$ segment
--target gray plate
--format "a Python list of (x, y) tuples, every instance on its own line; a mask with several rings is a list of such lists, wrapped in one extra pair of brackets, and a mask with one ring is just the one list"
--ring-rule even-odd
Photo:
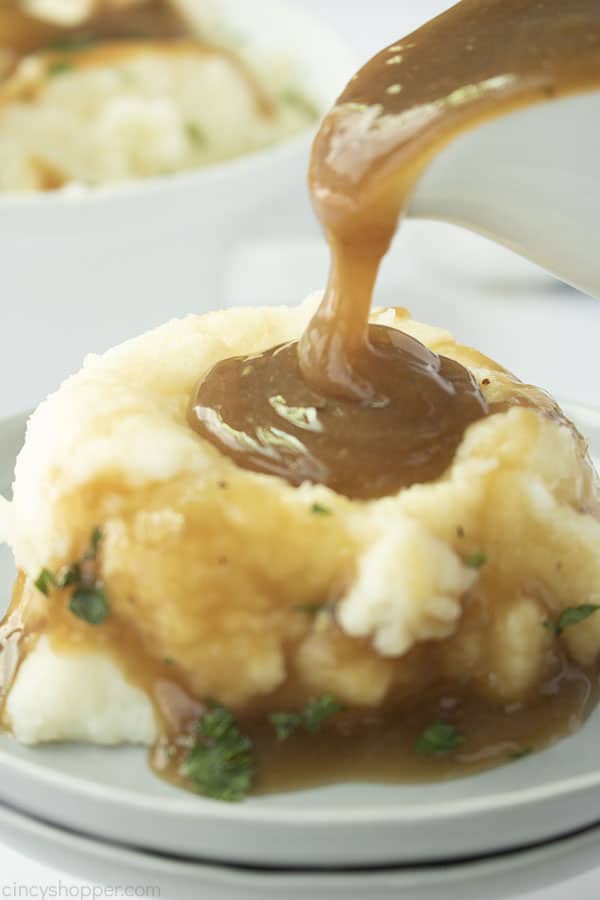
[(497, 900), (563, 882), (597, 866), (600, 826), (558, 841), (482, 860), (443, 865), (340, 872), (316, 871), (269, 871), (253, 868), (222, 866), (200, 861), (188, 861), (120, 846), (84, 837), (37, 820), (0, 805), (0, 841), (37, 860), (86, 880), (113, 886), (122, 885), (141, 892), (146, 887), (146, 897), (170, 897), (179, 900), (281, 900), (366, 900), (441, 900)]
[[(0, 736), (0, 800), (47, 821), (100, 838), (193, 858), (273, 866), (326, 866), (402, 864), (461, 858), (507, 850), (561, 836), (596, 822), (600, 817), (600, 710), (580, 732), (541, 753), (479, 775), (438, 784), (416, 786), (351, 784), (251, 799), (238, 805), (221, 804), (176, 790), (152, 775), (142, 749), (59, 745), (30, 748), (20, 746), (7, 735)], [(24, 425), (24, 419), (0, 422), (0, 484), (8, 484)], [(600, 456), (600, 413), (570, 405), (567, 409)], [(7, 598), (14, 575), (4, 553), (0, 561), (1, 593)]]

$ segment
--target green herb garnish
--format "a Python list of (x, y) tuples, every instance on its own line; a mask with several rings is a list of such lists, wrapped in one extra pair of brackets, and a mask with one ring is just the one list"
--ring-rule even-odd
[(303, 728), (310, 733), (318, 732), (323, 722), (332, 716), (344, 710), (343, 705), (339, 703), (332, 694), (326, 694), (321, 697), (312, 699), (302, 712), (287, 712), (273, 713), (268, 717), (275, 730), (279, 741), (285, 740), (296, 731)]
[(52, 589), (56, 587), (57, 583), (53, 573), (46, 568), (43, 567), (34, 583), (36, 588), (43, 594), (48, 597)]
[(486, 563), (487, 559), (485, 553), (481, 551), (478, 551), (464, 558), (465, 565), (471, 568), (479, 569)]
[(436, 722), (424, 731), (417, 741), (416, 746), (417, 752), (422, 754), (433, 755), (441, 754), (450, 752), (454, 750), (464, 742), (464, 736), (453, 726), (444, 722)]
[(281, 92), (281, 101), (288, 106), (294, 108), (303, 114), (312, 119), (318, 118), (319, 113), (314, 103), (300, 91), (293, 87), (288, 87)]
[(532, 754), (534, 751), (532, 747), (527, 747), (515, 751), (510, 754), (510, 760), (516, 761)]
[(124, 87), (131, 87), (136, 85), (138, 80), (135, 73), (127, 69), (121, 68), (118, 71), (119, 77)]
[(77, 585), (81, 583), (81, 566), (77, 563), (71, 564), (73, 565), (63, 567), (59, 572), (56, 581), (58, 587), (62, 589), (73, 585)]
[(71, 612), (91, 625), (99, 625), (104, 623), (108, 617), (109, 611), (105, 593), (101, 587), (97, 586), (90, 589), (81, 587), (74, 592), (70, 600), (69, 607)]
[(83, 560), (96, 559), (98, 555), (103, 536), (101, 529), (97, 526), (93, 531), (91, 536), (89, 548), (84, 555)]
[(198, 147), (206, 146), (208, 142), (206, 132), (196, 123), (192, 121), (186, 123), (185, 129), (189, 142)]
[(577, 624), (583, 621), (600, 609), (600, 605), (594, 604), (583, 604), (576, 607), (570, 607), (563, 610), (556, 624), (556, 633), (559, 637), (566, 627)]
[(297, 604), (293, 607), (294, 611), (311, 615), (316, 615), (321, 612), (333, 612), (335, 608), (335, 604), (326, 602), (307, 602), (305, 603)]
[(81, 32), (73, 34), (61, 36), (51, 43), (49, 49), (58, 51), (73, 52), (86, 49), (98, 41), (92, 33)]
[(53, 589), (74, 588), (68, 605), (73, 614), (93, 625), (102, 624), (108, 617), (109, 609), (104, 587), (98, 578), (96, 562), (103, 537), (101, 529), (96, 527), (91, 534), (89, 547), (78, 562), (63, 567), (56, 576), (46, 568), (42, 569), (35, 583), (36, 587), (47, 597)]
[(314, 733), (320, 730), (321, 724), (327, 719), (340, 712), (344, 709), (343, 705), (338, 702), (334, 696), (330, 694), (326, 694), (319, 698), (315, 698), (308, 703), (303, 715), (303, 723), (305, 727), (309, 732)]
[(546, 618), (543, 622), (542, 624), (545, 629), (554, 633), (555, 633), (556, 629), (555, 623), (549, 618)]
[(190, 778), (197, 791), (206, 796), (228, 802), (238, 802), (245, 798), (252, 785), (255, 772), (255, 765), (252, 740), (240, 732), (231, 713), (223, 707), (214, 705), (200, 719), (198, 723), (195, 744), (184, 760), (182, 768), (184, 774)]
[(310, 510), (312, 514), (328, 516), (333, 514), (331, 509), (317, 502), (314, 502), (311, 507)]
[(283, 741), (300, 728), (303, 723), (303, 715), (300, 713), (290, 713), (283, 712), (279, 713), (273, 713), (268, 717), (275, 729), (278, 741)]
[(73, 67), (72, 63), (67, 60), (59, 60), (48, 65), (47, 74), (50, 77), (60, 76), (72, 71)]

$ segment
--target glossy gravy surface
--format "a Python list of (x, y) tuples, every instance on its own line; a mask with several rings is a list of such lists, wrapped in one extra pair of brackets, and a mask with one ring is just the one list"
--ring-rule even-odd
[(428, 481), (442, 474), (461, 440), (466, 426), (486, 413), (488, 407), (470, 373), (458, 363), (436, 355), (413, 338), (397, 330), (375, 325), (370, 332), (371, 360), (362, 373), (371, 395), (362, 402), (333, 396), (308, 383), (302, 374), (296, 341), (250, 358), (225, 360), (216, 367), (202, 385), (193, 413), (196, 424), (220, 444), (225, 443), (228, 453), (239, 465), (280, 476), (297, 485), (305, 481), (325, 484), (345, 496), (364, 499), (388, 495), (416, 481)]
[(203, 378), (192, 404), (190, 420), (196, 430), (247, 469), (280, 474), (294, 484), (304, 479), (323, 483), (351, 497), (375, 498), (439, 476), (450, 463), (465, 428), (488, 412), (483, 396), (465, 369), (414, 347), (416, 342), (385, 330), (368, 328), (368, 317), (378, 269), (418, 180), (429, 161), (458, 133), (517, 107), (600, 85), (600, 6), (591, 0), (466, 0), (375, 57), (351, 81), (322, 126), (314, 145), (309, 176), (314, 207), (323, 225), (331, 249), (331, 273), (323, 302), (298, 344), (282, 351), (222, 362)]

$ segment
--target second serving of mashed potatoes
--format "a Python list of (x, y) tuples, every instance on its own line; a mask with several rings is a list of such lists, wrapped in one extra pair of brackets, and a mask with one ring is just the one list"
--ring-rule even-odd
[[(193, 19), (181, 37), (161, 36), (162, 19), (148, 36), (137, 36), (135, 19), (128, 38), (127, 16), (139, 7), (150, 6), (149, 14), (158, 15), (154, 7), (170, 7), (168, 0), (141, 0), (120, 5), (103, 0), (111, 13), (115, 35), (98, 19), (107, 33), (94, 34), (94, 19), (86, 20), (89, 4), (80, 4), (79, 18), (67, 28), (59, 14), (73, 9), (59, 0), (53, 5), (36, 4), (33, 11), (46, 18), (25, 20), (16, 34), (21, 39), (28, 28), (43, 28), (37, 49), (11, 57), (12, 17), (5, 22), (7, 6), (0, 5), (0, 191), (48, 191), (71, 184), (90, 185), (113, 184), (127, 180), (166, 175), (210, 165), (266, 148), (313, 125), (319, 112), (302, 85), (288, 48), (275, 54), (262, 52), (252, 46), (221, 45), (221, 33), (195, 33)], [(3, 78), (2, 53), (6, 61)]]

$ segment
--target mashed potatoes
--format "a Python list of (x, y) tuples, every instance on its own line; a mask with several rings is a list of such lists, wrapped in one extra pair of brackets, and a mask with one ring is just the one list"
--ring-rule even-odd
[[(370, 708), (413, 701), (436, 682), (466, 686), (471, 694), (493, 704), (525, 702), (556, 669), (558, 647), (583, 666), (593, 663), (600, 648), (600, 614), (560, 631), (548, 626), (567, 608), (598, 602), (600, 579), (600, 530), (597, 487), (583, 441), (544, 392), (523, 384), (487, 358), (455, 343), (449, 333), (414, 322), (402, 309), (375, 312), (373, 321), (399, 328), (472, 370), (489, 401), (507, 406), (469, 427), (449, 469), (441, 478), (375, 501), (352, 501), (321, 486), (293, 487), (278, 478), (242, 470), (204, 441), (186, 424), (189, 401), (199, 376), (225, 357), (259, 351), (300, 336), (318, 297), (299, 307), (227, 311), (173, 322), (100, 356), (88, 357), (82, 371), (65, 382), (33, 415), (17, 465), (13, 502), (2, 507), (0, 525), (27, 580), (19, 605), (32, 640), (5, 704), (4, 721), (23, 741), (80, 738), (104, 742), (152, 740), (146, 686), (116, 647), (122, 635), (157, 667), (166, 660), (195, 698), (214, 698), (237, 711), (269, 708), (274, 699), (296, 704), (329, 691), (350, 707)], [(95, 528), (102, 528), (101, 569), (110, 611), (106, 623), (92, 626), (68, 612), (62, 590), (45, 597), (33, 584), (43, 567), (55, 571), (81, 557)], [(81, 687), (94, 682), (99, 700)], [(39, 703), (39, 682), (44, 681), (44, 703)]]
[(265, 59), (212, 50), (192, 40), (173, 43), (156, 41), (99, 44), (74, 50), (42, 52), (26, 56), (10, 76), (0, 83), (0, 191), (49, 191), (73, 182), (86, 185), (111, 184), (131, 179), (170, 174), (213, 164), (264, 148), (310, 126), (318, 112), (297, 84), (289, 61)]

